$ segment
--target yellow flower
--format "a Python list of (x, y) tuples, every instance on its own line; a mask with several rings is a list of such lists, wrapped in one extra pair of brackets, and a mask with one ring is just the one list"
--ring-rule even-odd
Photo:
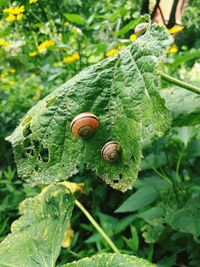
[(117, 55), (118, 53), (118, 49), (114, 48), (112, 49), (107, 51), (106, 54), (107, 57), (111, 57)]
[(174, 53), (178, 52), (178, 47), (174, 44), (170, 47), (172, 48), (170, 48), (165, 52), (168, 54)]
[(80, 59), (80, 54), (79, 56), (78, 52), (74, 52), (71, 56), (66, 57), (65, 56), (63, 60), (65, 63), (69, 63), (74, 62)]
[(20, 13), (23, 13), (25, 11), (25, 7), (23, 5), (18, 8), (20, 9), (18, 9)]
[(23, 12), (25, 11), (25, 7), (23, 5), (18, 7), (17, 6), (15, 7), (6, 8), (3, 10), (3, 14), (4, 13), (9, 15), (4, 19), (8, 22), (12, 22), (16, 20), (21, 20), (23, 16)]
[(118, 50), (121, 50), (126, 48), (126, 46), (124, 45), (119, 45), (118, 48)]
[(39, 0), (29, 0), (29, 4), (35, 3)]
[(9, 69), (8, 72), (13, 73), (17, 72), (16, 71), (15, 69)]
[(5, 8), (4, 10), (3, 8), (3, 13), (7, 14), (10, 13), (12, 8)]
[(137, 39), (137, 35), (135, 34), (131, 34), (129, 38), (131, 41), (135, 41)]
[(178, 32), (183, 30), (184, 28), (185, 27), (180, 25), (176, 25), (174, 26), (170, 29), (167, 29), (168, 33), (172, 34), (176, 34)]
[(38, 46), (38, 50), (41, 51), (43, 51), (47, 48), (51, 46), (54, 46), (55, 44), (56, 43), (52, 40), (47, 40), (43, 42)]
[(35, 57), (37, 54), (37, 52), (30, 52), (29, 55), (31, 57)]
[(8, 22), (13, 22), (15, 20), (15, 16), (11, 14), (10, 14), (4, 19)]
[(10, 44), (12, 43), (2, 40), (0, 40), (0, 46), (4, 46), (4, 47), (12, 45)]
[(18, 14), (16, 18), (17, 21), (18, 19), (18, 21), (22, 19), (23, 15), (24, 14)]

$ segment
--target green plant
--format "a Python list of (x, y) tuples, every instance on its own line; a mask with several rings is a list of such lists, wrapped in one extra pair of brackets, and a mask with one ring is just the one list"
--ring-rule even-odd
[[(1, 69), (0, 115), (1, 153), (0, 163), (2, 168), (0, 199), (2, 204), (0, 212), (1, 240), (7, 234), (10, 223), (18, 217), (17, 206), (24, 198), (36, 196), (43, 186), (33, 188), (18, 180), (9, 144), (3, 140), (19, 124), (19, 120), (32, 105), (37, 105), (31, 112), (31, 120), (26, 116), (20, 122), (24, 132), (17, 137), (14, 150), (18, 158), (19, 170), (26, 180), (34, 184), (41, 173), (47, 184), (49, 178), (54, 181), (68, 176), (69, 155), (74, 154), (78, 163), (76, 171), (71, 178), (75, 183), (85, 183), (84, 194), (72, 196), (66, 183), (52, 185), (37, 196), (21, 204), (20, 212), (24, 213), (11, 229), (12, 233), (2, 244), (0, 251), (3, 265), (8, 264), (31, 266), (37, 265), (58, 266), (103, 252), (102, 256), (97, 256), (66, 265), (82, 265), (108, 264), (112, 266), (126, 259), (143, 266), (147, 263), (131, 256), (133, 255), (154, 262), (163, 267), (183, 265), (197, 267), (199, 262), (198, 227), (199, 169), (199, 142), (198, 127), (189, 125), (199, 124), (199, 78), (195, 78), (194, 71), (199, 53), (198, 49), (188, 50), (182, 37), (193, 31), (191, 26), (185, 25), (185, 31), (176, 37), (180, 52), (173, 55), (163, 56), (171, 38), (158, 27), (153, 26), (147, 35), (141, 36), (134, 44), (128, 39), (135, 26), (146, 19), (138, 16), (141, 1), (106, 1), (60, 1), (58, 8), (53, 1), (39, 1), (33, 4), (24, 3), (25, 11), (22, 20), (5, 23), (6, 15), (2, 13), (1, 28), (1, 36), (0, 45), (7, 45), (6, 41), (12, 42), (11, 47), (0, 47), (1, 61), (6, 70)], [(57, 144), (64, 136), (64, 126), (59, 128), (66, 118), (68, 125), (76, 112), (85, 111), (84, 104), (80, 104), (80, 110), (74, 103), (82, 103), (81, 95), (86, 96), (85, 107), (89, 106), (95, 97), (95, 90), (98, 83), (98, 93), (102, 90), (103, 94), (98, 98), (93, 111), (99, 115), (103, 124), (93, 137), (85, 142), (85, 154), (82, 153), (84, 141), (73, 140), (68, 126), (66, 139), (70, 143), (69, 150), (55, 150)], [(89, 89), (81, 79), (82, 93), (77, 83), (73, 96), (66, 96), (66, 88), (53, 92), (56, 96), (48, 102), (46, 113), (41, 104), (53, 95), (48, 96), (38, 104), (36, 103), (51, 91), (85, 67), (98, 61), (99, 70), (94, 72), (96, 66), (90, 66), (89, 71), (94, 75), (101, 76), (95, 81), (83, 75), (88, 81)], [(124, 140), (119, 161), (108, 165), (103, 161), (101, 166), (100, 149), (108, 141), (110, 136), (119, 142)], [(113, 83), (116, 93), (111, 95), (112, 110), (100, 110), (102, 102), (106, 105), (108, 91), (102, 76), (109, 85), (110, 80), (105, 70), (117, 74)], [(109, 166), (104, 172), (108, 177), (108, 182), (124, 191), (134, 185), (134, 189), (123, 194), (106, 186), (94, 173), (90, 166), (97, 166), (98, 175), (102, 174), (102, 167)], [(124, 151), (129, 155), (133, 151), (138, 162), (133, 158), (130, 162), (130, 169), (135, 168), (135, 176), (127, 175), (125, 180), (122, 176), (126, 167)], [(47, 130), (44, 124), (54, 111), (58, 103), (59, 115)], [(59, 102), (57, 97), (60, 93), (67, 97), (72, 107), (65, 118), (62, 113), (67, 105), (66, 100)], [(136, 127), (130, 123), (130, 129), (135, 129), (128, 138), (124, 123), (120, 122), (120, 115), (128, 121), (133, 121)], [(128, 50), (133, 52), (134, 60), (123, 69)], [(70, 227), (63, 218), (70, 217), (71, 210), (67, 208), (75, 203), (75, 208)], [(62, 235), (53, 243), (52, 231), (56, 224)], [(126, 81), (126, 75), (132, 73), (130, 68), (135, 61), (140, 69)], [(120, 168), (120, 159), (124, 162), (118, 177), (118, 181), (114, 179), (117, 163)], [(60, 172), (56, 167), (60, 162), (59, 155), (60, 151), (64, 154), (63, 162), (65, 169), (61, 166)], [(155, 64), (145, 56), (150, 50), (155, 60)], [(101, 58), (115, 56), (118, 52), (120, 56), (108, 58), (101, 67)], [(190, 19), (195, 10), (194, 6), (186, 14)], [(132, 89), (138, 87), (142, 89), (138, 97)], [(123, 85), (131, 95), (125, 99)], [(125, 103), (126, 110), (122, 111), (118, 101)], [(114, 254), (106, 254), (112, 250), (128, 255)], [(2, 1), (1, 7), (6, 8), (9, 1)], [(22, 5), (21, 1), (15, 1), (10, 6)], [(142, 77), (148, 83), (139, 82), (137, 75)], [(24, 257), (17, 256), (25, 246)], [(37, 227), (41, 228), (33, 237), (32, 233)], [(136, 99), (139, 107), (131, 108)], [(105, 116), (112, 111), (114, 119)], [(113, 62), (118, 64), (114, 72), (112, 66)], [(188, 81), (189, 85), (177, 79), (181, 78)], [(75, 231), (70, 242), (71, 228)], [(193, 35), (198, 44), (198, 33)], [(130, 45), (139, 51), (129, 48), (121, 50)], [(60, 252), (61, 242), (65, 237), (63, 247)], [(147, 41), (147, 36), (151, 36), (152, 43)], [(189, 126), (180, 128), (170, 128), (184, 125)], [(95, 136), (102, 139), (95, 143)], [(179, 87), (183, 86), (197, 94)], [(39, 207), (43, 208), (44, 214), (40, 213)], [(115, 124), (105, 123), (107, 119)], [(40, 140), (44, 130), (45, 138)], [(33, 249), (34, 243), (39, 252)], [(15, 241), (16, 235), (21, 242)], [(139, 167), (139, 179), (136, 179)], [(37, 174), (31, 173), (34, 168)], [(131, 140), (135, 141), (131, 148)], [(112, 212), (118, 207), (117, 213)], [(33, 113), (38, 108), (38, 114)], [(79, 91), (80, 99), (76, 96)], [(87, 155), (88, 162), (84, 163)], [(48, 238), (44, 235), (48, 231)], [(58, 231), (54, 234), (59, 237)], [(51, 243), (54, 249), (50, 248)]]
[[(152, 24), (144, 35), (140, 37), (137, 41), (114, 57), (106, 60), (83, 71), (64, 85), (46, 97), (27, 113), (16, 130), (8, 139), (13, 143), (19, 174), (33, 184), (47, 184), (70, 177), (77, 172), (77, 166), (81, 163), (86, 163), (86, 169), (95, 170), (97, 175), (101, 177), (111, 186), (124, 192), (131, 187), (137, 175), (141, 159), (141, 146), (153, 139), (160, 137), (170, 128), (171, 116), (158, 92), (159, 78), (156, 69), (163, 53), (167, 48), (170, 42), (170, 38), (162, 28)], [(66, 190), (65, 184), (57, 184), (44, 189), (42, 193), (31, 200), (27, 200), (21, 204), (20, 210), (22, 217), (12, 225), (12, 234), (2, 242), (1, 258), (3, 267), (3, 262), (8, 260), (8, 256), (16, 252), (20, 254), (24, 246), (27, 248), (23, 257), (10, 257), (10, 261), (25, 266), (29, 260), (33, 267), (35, 263), (50, 266), (54, 266), (60, 250), (61, 245), (71, 217), (73, 198)], [(151, 222), (143, 227), (144, 235), (147, 242), (155, 242), (164, 229), (163, 224), (167, 222), (171, 227), (184, 232), (191, 232), (197, 240), (199, 235), (198, 229), (184, 228), (188, 222), (181, 221), (194, 206), (188, 202), (187, 209), (182, 211), (179, 206), (179, 220), (171, 217), (170, 213), (175, 211), (159, 205), (139, 216)], [(85, 111), (86, 107), (97, 115), (101, 123), (97, 133), (87, 141), (72, 137), (70, 133), (70, 123), (73, 117), (78, 113)], [(118, 212), (133, 211), (143, 208), (155, 201), (159, 197), (160, 184), (158, 178), (153, 186), (151, 178), (151, 187), (147, 182), (147, 188), (143, 187), (126, 201), (118, 210)], [(111, 140), (117, 140), (122, 151), (120, 159), (114, 164), (110, 165), (101, 159), (100, 149), (105, 142)], [(114, 251), (119, 253), (119, 251), (107, 235), (77, 199), (74, 203), (80, 208)], [(175, 180), (171, 181), (167, 176), (163, 174), (164, 183), (168, 183), (164, 186), (164, 193), (169, 190), (177, 190)], [(161, 74), (166, 79), (188, 89), (192, 87)], [(18, 236), (16, 247), (11, 248), (9, 244), (14, 242)], [(179, 193), (175, 191), (176, 200), (179, 201)], [(124, 120), (129, 127), (123, 128)], [(38, 249), (33, 251), (33, 243)], [(85, 149), (84, 155), (79, 153)], [(133, 143), (132, 149), (128, 144)], [(164, 210), (166, 215), (163, 220)], [(177, 165), (177, 176), (179, 169)], [(136, 86), (132, 84), (133, 80)]]

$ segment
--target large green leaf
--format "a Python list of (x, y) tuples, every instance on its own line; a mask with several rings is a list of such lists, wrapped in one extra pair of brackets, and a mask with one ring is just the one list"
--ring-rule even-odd
[(27, 199), (20, 204), (19, 210), (21, 217), (11, 225), (11, 233), (0, 243), (0, 266), (3, 267), (39, 267), (37, 266), (46, 267), (54, 267), (57, 257), (58, 257), (65, 232), (69, 225), (74, 202), (73, 197), (68, 190), (63, 184), (58, 184), (49, 187), (44, 191), (35, 197)]
[(173, 117), (173, 125), (176, 126), (190, 125), (199, 124), (200, 122), (200, 96), (183, 88), (176, 87), (169, 88), (165, 89), (164, 89), (160, 91), (161, 96), (165, 99), (166, 103), (166, 105), (172, 113)]
[[(46, 184), (68, 178), (77, 172), (77, 167), (81, 161), (86, 164), (86, 168), (92, 170), (114, 188), (124, 191), (131, 188), (140, 168), (142, 143), (147, 140), (160, 137), (170, 128), (171, 116), (158, 92), (160, 85), (160, 79), (156, 73), (156, 68), (160, 62), (171, 39), (165, 30), (153, 23), (144, 35), (140, 37), (128, 47), (120, 52), (118, 56), (106, 59), (82, 71), (73, 78), (42, 100), (27, 113), (14, 133), (8, 138), (13, 144), (19, 175), (26, 179), (31, 184), (45, 183)], [(98, 115), (100, 122), (100, 127), (90, 139), (82, 140), (73, 137), (70, 132), (70, 123), (78, 113), (89, 111)], [(121, 155), (118, 161), (111, 164), (103, 160), (101, 156), (101, 150), (105, 143), (112, 140), (119, 142), (121, 149)]]
[(92, 256), (94, 257), (86, 258), (82, 259), (76, 262), (69, 263), (65, 265), (61, 266), (64, 267), (121, 267), (119, 266), (128, 267), (156, 267), (156, 265), (150, 263), (145, 260), (136, 257), (123, 254), (117, 254), (103, 253), (103, 254)]

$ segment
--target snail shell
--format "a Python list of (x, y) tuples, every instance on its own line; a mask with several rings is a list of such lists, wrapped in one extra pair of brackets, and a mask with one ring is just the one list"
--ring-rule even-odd
[(118, 143), (114, 141), (109, 141), (111, 142), (106, 143), (103, 147), (101, 151), (101, 154), (104, 160), (111, 162), (117, 161), (117, 160), (119, 157), (120, 151), (120, 147)]
[(135, 33), (138, 37), (139, 36), (143, 34), (147, 31), (149, 24), (147, 23), (142, 23), (138, 24), (135, 28)]
[(71, 131), (74, 136), (82, 138), (86, 138), (90, 137), (93, 133), (98, 127), (99, 125), (99, 121), (96, 115), (93, 114), (88, 112), (85, 112), (78, 115), (72, 120), (70, 128), (71, 128)]

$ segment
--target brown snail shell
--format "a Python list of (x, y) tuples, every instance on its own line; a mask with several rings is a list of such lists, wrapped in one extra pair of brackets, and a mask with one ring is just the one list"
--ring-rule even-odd
[(82, 138), (89, 138), (98, 127), (99, 125), (99, 121), (96, 115), (93, 114), (89, 112), (85, 112), (78, 115), (72, 120), (70, 128), (71, 128), (71, 131), (74, 136)]
[(120, 151), (120, 147), (118, 143), (119, 142), (113, 141), (109, 141), (111, 142), (106, 143), (103, 147), (101, 151), (101, 154), (104, 160), (111, 162), (117, 161), (117, 160), (119, 157)]
[(138, 36), (140, 36), (146, 32), (148, 28), (149, 24), (147, 23), (142, 23), (138, 24), (135, 28), (135, 34)]

